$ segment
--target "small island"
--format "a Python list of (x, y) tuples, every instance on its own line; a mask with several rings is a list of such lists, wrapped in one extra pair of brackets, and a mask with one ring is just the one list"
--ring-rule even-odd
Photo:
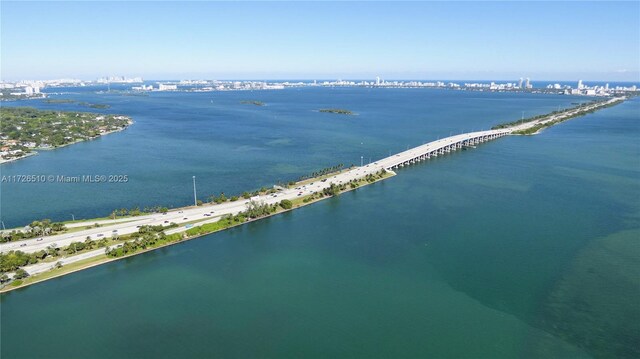
[(240, 102), (242, 104), (249, 104), (257, 106), (264, 106), (265, 104), (264, 102), (258, 101), (253, 101), (245, 100)]
[(120, 115), (107, 115), (83, 112), (69, 112), (46, 110), (40, 110), (29, 107), (1, 107), (0, 114), (2, 120), (0, 124), (0, 163), (17, 160), (35, 154), (34, 149), (53, 149), (63, 146), (91, 139), (124, 129), (133, 123), (129, 117)]
[(329, 108), (327, 109), (320, 109), (319, 112), (330, 113), (346, 115), (352, 115), (354, 114), (352, 111), (344, 109)]
[(50, 104), (60, 104), (69, 103), (73, 103), (75, 102), (74, 100), (66, 99), (46, 99), (42, 102)]
[(91, 108), (100, 109), (107, 109), (111, 107), (110, 105), (104, 104), (96, 104), (85, 102), (78, 102), (74, 100), (68, 99), (47, 99), (43, 102), (50, 104), (68, 104), (77, 103), (77, 105)]

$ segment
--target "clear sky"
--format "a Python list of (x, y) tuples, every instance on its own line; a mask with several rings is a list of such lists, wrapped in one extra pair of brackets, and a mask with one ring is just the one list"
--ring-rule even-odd
[(640, 2), (249, 2), (93, 2), (41, 2), (0, 0), (1, 32), (0, 74), (3, 80), (67, 78), (91, 79), (111, 75), (142, 76), (146, 79), (175, 79), (196, 78), (219, 79), (354, 79), (380, 77), (387, 79), (479, 79), (510, 80), (528, 76), (535, 80), (575, 80), (640, 81)]

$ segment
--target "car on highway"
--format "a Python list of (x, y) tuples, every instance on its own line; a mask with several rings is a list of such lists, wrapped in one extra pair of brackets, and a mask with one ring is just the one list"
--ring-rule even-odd
[(28, 245), (25, 243), (24, 243), (20, 245), (20, 247), (24, 247)]
[(41, 241), (44, 239), (42, 238), (38, 238), (37, 241)]
[(97, 237), (102, 237), (105, 235), (103, 234), (97, 234)]
[(184, 216), (183, 220), (187, 220), (189, 218), (185, 217)]
[(167, 220), (165, 220), (164, 223), (169, 223), (169, 221)]

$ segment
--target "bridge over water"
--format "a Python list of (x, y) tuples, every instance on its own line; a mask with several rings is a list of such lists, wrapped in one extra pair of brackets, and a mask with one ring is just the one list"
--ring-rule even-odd
[(473, 146), (505, 136), (510, 134), (513, 131), (509, 129), (500, 129), (498, 130), (492, 130), (473, 132), (456, 135), (441, 139), (419, 146), (410, 149), (377, 161), (376, 165), (389, 170), (413, 164), (467, 147)]

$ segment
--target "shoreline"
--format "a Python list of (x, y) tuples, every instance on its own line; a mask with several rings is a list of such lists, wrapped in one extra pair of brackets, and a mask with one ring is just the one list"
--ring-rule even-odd
[(52, 151), (82, 142), (86, 142), (99, 139), (104, 136), (118, 132), (124, 131), (134, 124), (133, 120), (129, 119), (129, 123), (126, 127), (105, 132), (95, 137), (90, 138), (86, 139), (82, 139), (67, 143), (59, 146), (43, 148), (44, 147), (35, 147), (33, 151), (19, 157), (8, 159), (0, 159), (0, 165), (9, 163), (28, 158), (39, 154), (38, 151)]
[[(328, 199), (338, 197), (344, 193), (350, 192), (358, 189), (393, 177), (397, 175), (394, 171), (388, 170), (385, 176), (377, 179), (373, 182), (367, 182), (355, 188), (348, 187), (337, 195), (316, 198), (307, 202), (303, 202), (303, 198), (312, 197), (314, 195), (308, 195), (298, 199), (291, 209), (283, 209), (258, 218), (252, 219), (210, 232), (188, 236), (176, 241), (163, 244), (156, 247), (149, 248), (138, 251), (119, 257), (111, 258), (104, 255), (99, 257), (86, 259), (87, 265), (65, 271), (65, 266), (58, 269), (52, 269), (42, 274), (49, 274), (57, 270), (58, 272), (53, 275), (38, 279), (38, 274), (25, 278), (27, 281), (30, 277), (36, 280), (15, 286), (10, 285), (14, 282), (8, 282), (5, 286), (0, 288), (0, 294), (8, 293), (14, 290), (28, 287), (35, 284), (43, 282), (104, 264), (146, 253), (159, 249), (164, 248), (182, 243), (205, 236), (210, 235), (264, 219), (290, 212), (296, 209), (303, 207)], [(84, 260), (76, 262), (81, 265)], [(52, 261), (52, 266), (56, 263)], [(196, 225), (191, 228), (196, 228)]]
[[(358, 178), (357, 186), (351, 188), (347, 187), (343, 190), (332, 195), (315, 198), (316, 192), (305, 196), (291, 199), (293, 203), (292, 208), (279, 210), (257, 218), (247, 220), (221, 228), (205, 233), (200, 233), (189, 235), (187, 230), (181, 231), (175, 233), (181, 233), (181, 238), (153, 247), (128, 254), (121, 257), (111, 258), (95, 254), (93, 258), (86, 258), (88, 262), (86, 266), (82, 266), (83, 259), (66, 264), (59, 268), (53, 268), (46, 271), (38, 272), (24, 279), (27, 281), (31, 278), (36, 278), (31, 282), (24, 283), (21, 281), (17, 286), (15, 281), (8, 282), (4, 286), (0, 288), (0, 293), (4, 293), (67, 274), (72, 273), (98, 265), (120, 259), (129, 257), (189, 240), (197, 238), (248, 223), (283, 213), (329, 198), (336, 197), (343, 193), (395, 176), (396, 173), (385, 166), (381, 176), (370, 182), (363, 177)], [(526, 124), (522, 124), (511, 126), (504, 129), (511, 135), (535, 135), (547, 128), (574, 118), (578, 118), (590, 113), (624, 102), (627, 98), (618, 98), (618, 100), (606, 102), (589, 109), (585, 112), (571, 114), (567, 117), (552, 121), (532, 121)], [(317, 177), (296, 181), (294, 185), (299, 185), (304, 182), (317, 181), (327, 176), (326, 174)], [(532, 133), (518, 133), (527, 129), (539, 126), (544, 125)], [(194, 228), (203, 227), (206, 223), (203, 222), (196, 226), (184, 228)], [(73, 266), (68, 272), (65, 272), (65, 266)], [(50, 276), (52, 271), (59, 271)], [(221, 218), (217, 221), (211, 223), (217, 223), (222, 220)], [(39, 280), (37, 276), (44, 276)], [(72, 268), (80, 265), (80, 268)]]

